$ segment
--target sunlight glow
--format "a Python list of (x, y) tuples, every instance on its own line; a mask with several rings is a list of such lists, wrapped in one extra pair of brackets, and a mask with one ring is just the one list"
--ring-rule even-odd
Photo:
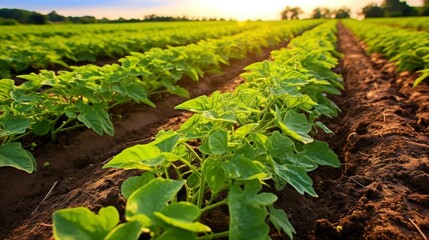
[[(295, 7), (299, 7), (305, 12), (301, 17), (310, 17), (314, 8), (319, 7), (326, 7), (332, 9), (344, 7), (350, 8), (352, 17), (356, 17), (358, 12), (365, 6), (371, 3), (381, 4), (384, 0), (301, 0), (297, 1), (291, 0), (104, 0), (84, 1), (80, 0), (72, 1), (44, 0), (37, 0), (38, 4), (35, 4), (36, 0), (2, 0), (2, 6), (9, 8), (19, 8), (36, 11), (46, 14), (54, 10), (61, 14), (68, 16), (77, 16), (90, 15), (99, 18), (108, 17), (106, 18), (115, 19), (122, 17), (127, 19), (134, 18), (142, 18), (146, 15), (151, 14), (173, 16), (184, 16), (198, 18), (217, 18), (244, 20), (254, 20), (258, 19), (265, 20), (276, 20), (280, 19), (280, 13), (286, 6)], [(423, 0), (407, 0), (408, 5), (414, 6), (422, 4)]]

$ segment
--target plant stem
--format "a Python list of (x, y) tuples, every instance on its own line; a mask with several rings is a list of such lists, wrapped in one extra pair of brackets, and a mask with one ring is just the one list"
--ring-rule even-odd
[(182, 159), (178, 159), (187, 166), (195, 173), (200, 177), (202, 177), (202, 175), (198, 169), (196, 168), (190, 163), (185, 159), (181, 158)]
[(224, 237), (228, 237), (229, 235), (229, 231), (225, 231), (225, 232), (218, 233), (214, 233), (206, 236), (198, 237), (196, 238), (199, 240), (207, 240), (220, 238)]
[(65, 131), (68, 131), (78, 128), (85, 126), (84, 124), (79, 124), (65, 128), (59, 130), (61, 131), (57, 131), (57, 133)]
[(32, 131), (28, 131), (30, 132), (27, 132), (16, 137), (12, 137), (6, 142), (13, 142), (17, 141), (17, 140), (22, 138), (32, 133)]
[(211, 210), (223, 205), (227, 204), (227, 199), (225, 199), (221, 201), (214, 204), (208, 206), (202, 209), (201, 210), (201, 215)]
[(203, 174), (203, 172), (201, 172), (200, 186), (199, 190), (199, 194), (198, 198), (197, 203), (198, 208), (201, 209), (202, 207), (203, 197), (204, 199), (205, 182)]
[(189, 144), (185, 143), (183, 143), (186, 147), (194, 156), (196, 158), (201, 162), (199, 163), (202, 163), (202, 159), (201, 158)]

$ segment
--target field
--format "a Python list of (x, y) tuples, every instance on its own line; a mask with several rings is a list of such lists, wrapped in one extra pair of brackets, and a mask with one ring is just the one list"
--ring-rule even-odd
[[(38, 28), (26, 26), (12, 33), (8, 28), (0, 28), (1, 36), (0, 81), (0, 181), (4, 183), (0, 191), (0, 239), (268, 239), (426, 239), (429, 234), (429, 48), (428, 18), (375, 20), (300, 20), (273, 22), (221, 22), (108, 24)], [(82, 35), (81, 26), (87, 29)]]

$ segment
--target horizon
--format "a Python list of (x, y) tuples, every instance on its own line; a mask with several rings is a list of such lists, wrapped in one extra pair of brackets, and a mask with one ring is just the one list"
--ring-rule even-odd
[[(105, 18), (112, 19), (116, 19), (120, 18), (129, 19), (134, 18), (141, 19), (146, 15), (154, 14), (161, 16), (169, 16), (180, 17), (185, 16), (189, 18), (207, 18), (245, 20), (279, 20), (281, 11), (287, 6), (294, 7), (299, 7), (305, 12), (300, 16), (309, 17), (313, 9), (320, 7), (335, 9), (345, 7), (351, 9), (351, 17), (357, 17), (360, 10), (365, 6), (372, 3), (381, 4), (384, 0), (366, 0), (357, 2), (352, 0), (339, 1), (335, 0), (301, 0), (298, 5), (293, 3), (297, 1), (285, 0), (281, 1), (275, 0), (266, 0), (262, 1), (256, 0), (251, 1), (241, 0), (230, 1), (226, 0), (149, 0), (145, 1), (137, 0), (108, 0), (104, 1), (98, 0), (91, 1), (75, 0), (56, 1), (48, 0), (31, 1), (19, 0), (3, 0), (0, 4), (0, 8), (15, 8), (38, 12), (43, 14), (47, 14), (54, 11), (61, 15), (68, 16), (93, 16), (99, 19)], [(423, 5), (423, 0), (410, 0), (406, 3), (411, 6), (419, 6)]]

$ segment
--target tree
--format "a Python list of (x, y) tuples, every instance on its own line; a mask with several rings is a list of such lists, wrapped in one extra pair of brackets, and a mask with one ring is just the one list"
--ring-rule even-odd
[(413, 16), (417, 15), (417, 11), (413, 8), (409, 6), (406, 2), (403, 2), (399, 0), (384, 0), (384, 1), (381, 6), (384, 9), (386, 18), (387, 17), (394, 17), (409, 16)]
[(287, 6), (281, 13), (281, 18), (282, 20), (293, 19), (299, 19), (299, 15), (303, 13), (302, 9), (299, 7), (291, 7)]
[(48, 20), (52, 22), (66, 22), (66, 17), (63, 16), (58, 14), (57, 12), (53, 11), (47, 15)]
[(385, 16), (383, 8), (380, 7), (375, 4), (372, 4), (365, 6), (362, 11), (362, 15), (363, 14), (365, 18), (372, 18), (383, 17)]
[(326, 8), (315, 8), (313, 11), (311, 18), (317, 19), (324, 18), (332, 18), (332, 13), (330, 9)]
[(335, 18), (350, 18), (350, 14), (351, 10), (347, 8), (339, 8), (341, 9), (334, 10), (335, 16)]

